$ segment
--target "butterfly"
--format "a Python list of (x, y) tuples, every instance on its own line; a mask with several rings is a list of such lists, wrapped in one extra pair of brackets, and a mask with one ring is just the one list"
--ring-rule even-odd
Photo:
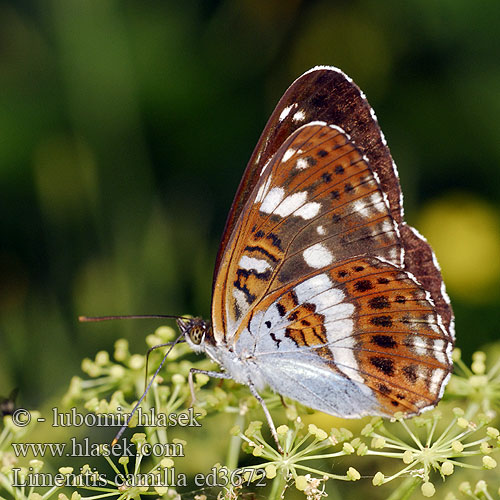
[(262, 405), (276, 441), (275, 427), (259, 392), (265, 387), (312, 408), (339, 417), (358, 418), (367, 415), (390, 416), (399, 411), (409, 416), (433, 408), (441, 398), (452, 369), (451, 354), (454, 342), (454, 318), (435, 255), (423, 236), (404, 221), (401, 190), (397, 170), (375, 114), (362, 91), (339, 68), (319, 66), (308, 71), (292, 83), (275, 108), (250, 159), (229, 212), (215, 264), (210, 322), (197, 318), (176, 320), (192, 350), (204, 352), (221, 367), (222, 372), (202, 372), (214, 377), (232, 379), (247, 386)]

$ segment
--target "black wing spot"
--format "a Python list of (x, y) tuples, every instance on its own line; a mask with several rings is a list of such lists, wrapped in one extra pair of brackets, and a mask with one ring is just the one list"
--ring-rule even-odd
[(378, 389), (379, 387), (379, 390), (382, 394), (387, 395), (391, 393), (392, 392), (391, 389), (384, 384), (379, 384)]
[(281, 241), (274, 233), (270, 233), (267, 237), (267, 239), (270, 239), (272, 243), (272, 245), (279, 249), (281, 252), (282, 250), (281, 245)]
[(374, 335), (371, 339), (371, 343), (383, 348), (394, 348), (397, 346), (397, 342), (394, 340), (392, 336), (388, 335)]
[(330, 182), (332, 178), (331, 179), (331, 174), (327, 173), (324, 173), (322, 176), (322, 178), (325, 183), (329, 183)]
[(406, 298), (404, 296), (400, 295), (398, 295), (395, 300), (397, 303), (404, 304), (406, 302)]
[(338, 277), (343, 278), (347, 276), (348, 276), (348, 272), (344, 270), (342, 270), (337, 273), (337, 275)]
[(311, 156), (307, 156), (306, 158), (305, 156), (305, 161), (307, 162), (309, 166), (315, 166), (317, 164), (317, 160), (315, 159)]
[(334, 223), (338, 223), (341, 219), (342, 217), (338, 214), (334, 214), (332, 217), (332, 222)]
[(282, 341), (281, 339), (277, 339), (274, 333), (271, 332), (270, 335), (273, 340), (274, 340), (277, 345), (277, 348), (279, 348), (279, 346)]
[(334, 189), (331, 193), (332, 198), (336, 200), (337, 199), (340, 197), (339, 191), (335, 190)]
[(387, 284), (389, 283), (389, 279), (385, 278), (378, 278), (378, 280), (377, 280), (379, 284)]
[(372, 289), (373, 288), (373, 284), (368, 280), (360, 280), (355, 283), (354, 286), (355, 289), (360, 292), (364, 292)]
[(353, 269), (357, 272), (360, 272), (364, 270), (364, 267), (362, 266), (357, 266)]
[(407, 379), (410, 383), (414, 384), (416, 383), (418, 379), (417, 370), (417, 365), (412, 364), (404, 367), (402, 370)]
[(286, 308), (280, 303), (277, 304), (277, 309), (279, 314), (281, 317), (285, 316), (286, 312)]
[(322, 157), (324, 157), (328, 155), (328, 152), (322, 149), (318, 151), (317, 156)]
[(370, 359), (371, 364), (384, 374), (388, 376), (394, 376), (394, 363), (392, 359), (384, 357), (378, 356), (372, 356)]
[(369, 307), (373, 309), (385, 309), (390, 308), (390, 303), (387, 297), (383, 296), (376, 296), (368, 301)]
[(270, 328), (271, 327), (271, 323), (270, 321), (266, 321), (265, 324), (267, 328)]
[(393, 324), (392, 317), (388, 315), (383, 315), (381, 316), (377, 316), (370, 319), (370, 323), (376, 326), (387, 328), (391, 328)]
[(345, 170), (343, 166), (341, 165), (337, 165), (335, 168), (335, 172), (337, 175), (341, 175), (344, 174)]
[(344, 187), (344, 190), (346, 194), (350, 192), (354, 191), (354, 188), (351, 183), (346, 183)]

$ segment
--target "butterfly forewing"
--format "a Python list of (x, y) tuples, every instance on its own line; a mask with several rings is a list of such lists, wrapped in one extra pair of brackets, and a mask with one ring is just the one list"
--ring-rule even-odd
[(225, 304), (225, 316), (215, 320), (217, 309), (213, 311), (215, 332), (226, 332), (226, 337), (237, 335), (238, 327), (248, 321), (247, 315), (264, 295), (304, 277), (318, 269), (348, 258), (353, 255), (376, 254), (397, 265), (401, 265), (401, 249), (397, 231), (377, 179), (366, 160), (344, 132), (337, 128), (316, 122), (300, 128), (286, 141), (269, 163), (247, 204), (236, 237), (231, 241), (222, 272), (226, 276), (221, 281), (229, 284), (218, 298), (215, 290), (214, 304)]

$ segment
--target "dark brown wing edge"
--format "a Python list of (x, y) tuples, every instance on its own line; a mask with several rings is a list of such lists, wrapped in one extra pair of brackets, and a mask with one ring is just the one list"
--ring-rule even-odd
[(355, 144), (361, 149), (368, 159), (371, 167), (378, 176), (383, 190), (387, 196), (392, 215), (399, 227), (405, 252), (405, 266), (430, 293), (443, 320), (445, 328), (454, 336), (453, 315), (452, 309), (442, 281), (440, 270), (431, 247), (418, 232), (403, 222), (402, 199), (397, 170), (374, 112), (363, 93), (350, 77), (335, 67), (319, 66), (309, 70), (292, 83), (278, 103), (266, 125), (248, 163), (229, 212), (216, 260), (213, 283), (215, 285), (221, 260), (233, 232), (236, 222), (266, 163), (292, 133), (303, 125), (316, 120), (339, 126), (350, 135)]

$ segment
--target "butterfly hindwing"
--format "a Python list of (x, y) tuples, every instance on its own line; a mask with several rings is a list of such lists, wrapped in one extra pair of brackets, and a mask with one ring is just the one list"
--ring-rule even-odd
[[(243, 331), (235, 346), (235, 353), (254, 345), (252, 355), (263, 377), (275, 391), (332, 414), (343, 416), (361, 416), (365, 414), (389, 415), (397, 411), (414, 414), (434, 405), (439, 399), (451, 369), (452, 340), (447, 334), (428, 294), (410, 274), (387, 262), (375, 258), (365, 257), (330, 266), (267, 297), (261, 305), (262, 312), (255, 312), (248, 328)], [(338, 395), (341, 390), (356, 391), (356, 409)], [(321, 395), (324, 401), (313, 406), (311, 392)], [(298, 376), (300, 384), (292, 383)], [(301, 387), (305, 384), (308, 388), (307, 392)], [(326, 397), (327, 387), (331, 390)]]

